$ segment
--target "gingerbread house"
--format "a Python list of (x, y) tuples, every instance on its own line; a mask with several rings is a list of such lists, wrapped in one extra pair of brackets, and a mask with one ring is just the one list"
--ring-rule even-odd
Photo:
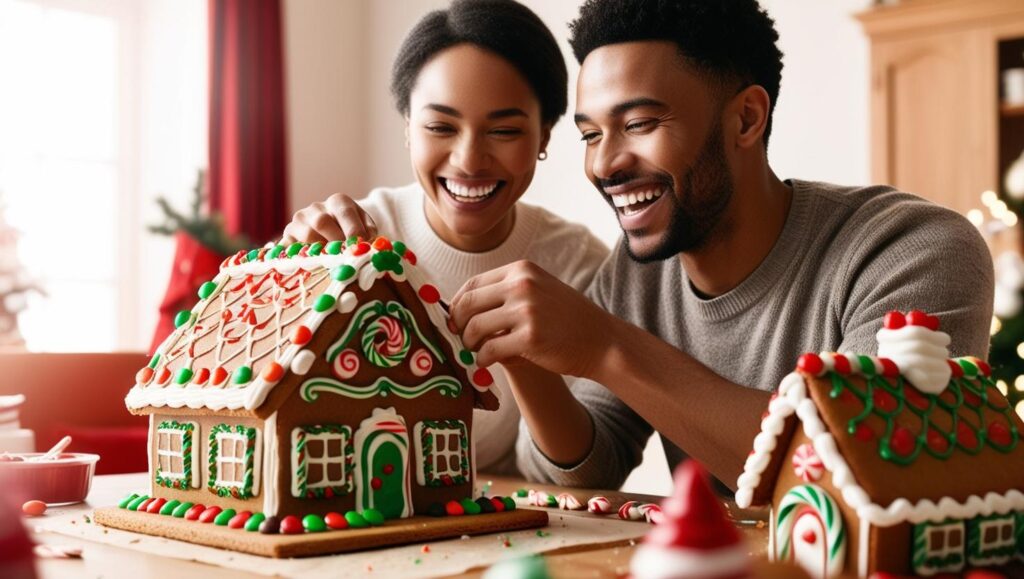
[(949, 336), (938, 330), (938, 318), (916, 311), (889, 313), (879, 334), (879, 356), (831, 353), (804, 354), (773, 396), (738, 482), (737, 502), (740, 506), (771, 505), (770, 552), (776, 559), (797, 561), (814, 576), (829, 577), (845, 574), (865, 577), (875, 572), (925, 576), (1024, 561), (1024, 445), (1020, 440), (1024, 425), (990, 376), (990, 366), (975, 358), (948, 359)]
[(371, 243), (353, 238), (343, 242), (295, 244), (242, 252), (225, 260), (216, 278), (202, 285), (195, 308), (177, 314), (175, 331), (163, 342), (125, 399), (131, 413), (149, 415), (150, 496), (182, 504), (201, 504), (270, 516), (375, 509), (390, 519), (426, 512), (429, 506), (472, 496), (474, 472), (471, 431), (474, 408), (497, 409), (498, 400), (490, 390), (491, 376), (447, 327), (447, 313), (437, 291), (416, 268), (416, 255), (401, 243), (379, 237)]

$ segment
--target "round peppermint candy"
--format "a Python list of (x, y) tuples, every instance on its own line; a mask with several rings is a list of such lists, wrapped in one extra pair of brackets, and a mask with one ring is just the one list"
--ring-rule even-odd
[(594, 496), (588, 500), (588, 511), (595, 514), (606, 515), (612, 513), (613, 509), (610, 500), (603, 496)]
[(636, 501), (627, 501), (618, 509), (618, 518), (625, 520), (632, 520), (636, 521), (645, 519), (639, 508), (640, 504)]
[(557, 496), (558, 505), (561, 510), (581, 510), (584, 508), (581, 502), (574, 495), (567, 493), (562, 493)]
[(805, 482), (815, 482), (819, 480), (824, 473), (824, 466), (820, 457), (819, 457), (810, 443), (804, 443), (795, 450), (792, 460), (792, 464), (795, 473), (799, 478)]

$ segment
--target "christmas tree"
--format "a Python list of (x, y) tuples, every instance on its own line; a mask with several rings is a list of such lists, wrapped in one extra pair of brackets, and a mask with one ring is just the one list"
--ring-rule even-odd
[(23, 349), (24, 341), (18, 328), (18, 313), (26, 307), (27, 294), (33, 291), (39, 291), (38, 287), (32, 282), (18, 259), (17, 250), (17, 231), (8, 224), (4, 216), (5, 207), (0, 196), (0, 350), (9, 349)]

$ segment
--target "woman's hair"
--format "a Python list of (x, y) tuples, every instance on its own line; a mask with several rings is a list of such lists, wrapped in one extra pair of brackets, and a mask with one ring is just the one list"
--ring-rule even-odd
[(579, 18), (569, 24), (571, 33), (570, 44), (578, 61), (582, 63), (591, 52), (606, 45), (628, 42), (658, 40), (670, 41), (676, 44), (683, 59), (720, 86), (733, 85), (743, 87), (753, 84), (762, 86), (770, 97), (770, 110), (763, 138), (766, 144), (771, 131), (771, 117), (777, 101), (781, 82), (782, 54), (777, 45), (778, 37), (773, 20), (756, 0), (587, 0), (580, 8)]
[(562, 54), (551, 32), (533, 11), (512, 0), (454, 0), (448, 9), (433, 11), (422, 18), (406, 37), (393, 64), (391, 82), (391, 91), (398, 109), (403, 115), (409, 114), (410, 96), (422, 67), (436, 54), (450, 47), (465, 43), (473, 45), (502, 57), (517, 69), (531, 87), (540, 104), (542, 122), (553, 126), (566, 111), (568, 74)]

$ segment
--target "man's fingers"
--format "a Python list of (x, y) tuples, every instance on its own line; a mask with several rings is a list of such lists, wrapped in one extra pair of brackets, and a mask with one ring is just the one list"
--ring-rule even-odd
[(503, 305), (506, 301), (508, 293), (503, 284), (496, 283), (463, 293), (457, 301), (453, 301), (449, 308), (449, 317), (456, 328), (465, 328), (467, 323), (473, 318)]

